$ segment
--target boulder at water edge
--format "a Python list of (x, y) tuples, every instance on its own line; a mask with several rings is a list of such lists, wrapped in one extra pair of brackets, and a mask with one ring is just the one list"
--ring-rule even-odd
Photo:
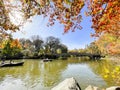
[(106, 89), (107, 90), (120, 90), (120, 86), (113, 86)]
[(73, 78), (70, 78), (66, 79), (59, 84), (50, 90), (81, 90), (81, 89), (77, 81), (72, 77)]
[(85, 90), (100, 90), (98, 87), (89, 85)]

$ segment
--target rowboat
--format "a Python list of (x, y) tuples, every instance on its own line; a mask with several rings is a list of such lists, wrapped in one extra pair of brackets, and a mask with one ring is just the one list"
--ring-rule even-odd
[(11, 63), (1, 64), (0, 67), (8, 67), (17, 66), (21, 66), (25, 63), (23, 62), (19, 62), (17, 63)]
[(47, 62), (50, 61), (51, 63), (52, 59), (43, 59), (42, 58), (43, 62)]

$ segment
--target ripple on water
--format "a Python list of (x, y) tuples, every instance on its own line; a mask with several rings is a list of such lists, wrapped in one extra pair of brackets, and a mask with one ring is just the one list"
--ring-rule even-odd
[[(101, 71), (104, 69), (105, 66), (107, 69), (108, 65), (110, 69), (111, 68), (113, 67), (113, 63), (109, 62), (106, 62), (102, 60), (98, 62), (92, 61), (79, 60), (72, 58), (69, 60), (57, 60), (50, 62), (45, 63), (40, 61), (41, 60), (26, 60), (23, 66), (19, 67), (5, 68), (0, 68), (0, 90), (50, 90), (51, 88), (52, 87), (56, 85), (65, 79), (70, 77), (74, 77), (78, 82), (83, 90), (85, 90), (83, 89), (89, 85), (94, 85), (100, 87), (108, 86), (105, 84), (108, 83), (111, 79), (108, 81), (103, 78), (102, 74), (105, 74)], [(110, 83), (110, 85), (114, 85), (114, 83)]]
[(0, 85), (0, 90), (27, 90), (27, 89), (21, 79), (17, 79), (10, 77), (6, 78)]

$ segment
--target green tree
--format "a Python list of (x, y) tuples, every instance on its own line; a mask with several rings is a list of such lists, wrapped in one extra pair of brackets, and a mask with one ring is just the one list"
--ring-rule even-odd
[(86, 47), (86, 53), (95, 54), (101, 54), (101, 53), (98, 47), (95, 43), (96, 42), (91, 42), (93, 43), (89, 43), (91, 44)]
[(7, 41), (3, 49), (2, 48), (2, 53), (3, 57), (10, 58), (13, 56), (13, 48), (11, 48), (10, 43), (12, 42), (8, 41)]
[(9, 39), (7, 40), (6, 40), (3, 42), (4, 46), (2, 50), (2, 56), (7, 58), (9, 58), (7, 59), (12, 58), (16, 56), (20, 56), (19, 55), (21, 51), (21, 46), (18, 40), (16, 39)]
[(59, 38), (56, 38), (52, 36), (50, 36), (46, 38), (45, 47), (46, 51), (48, 51), (48, 53), (53, 54), (57, 53), (57, 49), (59, 48), (60, 42)]
[(34, 35), (30, 38), (32, 38), (32, 44), (33, 44), (35, 48), (35, 52), (39, 53), (40, 49), (42, 49), (44, 41), (42, 39), (39, 35)]
[(21, 44), (23, 49), (22, 52), (24, 55), (25, 56), (33, 56), (35, 52), (35, 48), (31, 40), (29, 39), (21, 38), (20, 41)]
[(67, 53), (68, 51), (68, 49), (66, 45), (62, 44), (61, 45), (60, 43), (59, 48), (61, 51), (61, 53)]

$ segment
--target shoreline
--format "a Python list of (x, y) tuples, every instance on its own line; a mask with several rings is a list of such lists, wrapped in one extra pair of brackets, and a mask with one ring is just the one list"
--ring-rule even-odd
[(103, 59), (106, 60), (107, 60), (120, 65), (120, 57), (118, 56), (107, 56)]

